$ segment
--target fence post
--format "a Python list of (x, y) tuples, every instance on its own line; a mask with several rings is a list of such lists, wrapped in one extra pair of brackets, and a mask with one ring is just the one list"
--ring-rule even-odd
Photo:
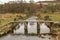
[(25, 35), (29, 34), (28, 33), (27, 26), (28, 28), (28, 22), (24, 22), (24, 27), (25, 25), (24, 30)]
[(50, 31), (52, 34), (52, 29), (54, 24), (52, 21), (50, 24)]
[(18, 22), (14, 23), (16, 22), (12, 22), (11, 27), (12, 28), (11, 33), (13, 33), (13, 31), (19, 23)]
[(40, 36), (40, 22), (37, 22), (37, 35)]

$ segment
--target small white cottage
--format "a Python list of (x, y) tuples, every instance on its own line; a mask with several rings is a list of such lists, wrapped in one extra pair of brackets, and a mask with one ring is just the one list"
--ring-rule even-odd
[[(35, 22), (28, 22), (28, 28), (27, 26), (28, 32), (28, 34), (33, 34), (31, 33), (37, 34), (37, 23)], [(44, 24), (46, 23), (40, 23), (40, 33), (50, 33), (50, 29), (47, 27), (48, 26)], [(15, 29), (17, 30), (14, 30), (14, 34), (24, 34), (24, 23), (20, 23), (19, 26), (20, 27)], [(27, 19), (25, 20), (35, 20), (39, 17), (33, 16)], [(17, 25), (17, 27), (18, 27), (18, 26)]]

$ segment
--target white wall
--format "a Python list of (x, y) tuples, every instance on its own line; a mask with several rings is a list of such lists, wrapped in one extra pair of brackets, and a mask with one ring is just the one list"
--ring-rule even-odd
[(14, 29), (14, 34), (24, 34), (24, 23), (22, 24), (18, 24), (20, 25), (19, 29), (15, 30)]
[(28, 25), (28, 34), (35, 33), (33, 34), (37, 34), (37, 23), (35, 22), (31, 24), (31, 22), (29, 22)]
[[(31, 24), (31, 22), (29, 22), (28, 25), (27, 29), (28, 27), (28, 34), (35, 33), (33, 34), (37, 34), (37, 23), (35, 22)], [(50, 33), (50, 29), (44, 24), (46, 23), (41, 23), (40, 26), (40, 33)], [(14, 30), (14, 33), (19, 34), (24, 34), (24, 23), (22, 24), (23, 25), (19, 24), (20, 26), (17, 30)]]
[(41, 23), (40, 26), (40, 33), (50, 33), (50, 30), (45, 23)]

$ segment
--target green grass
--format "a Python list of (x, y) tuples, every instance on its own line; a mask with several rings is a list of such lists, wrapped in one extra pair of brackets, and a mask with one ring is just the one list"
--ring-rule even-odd
[(51, 19), (54, 21), (60, 21), (60, 14), (49, 14), (45, 13), (47, 14), (41, 14), (42, 18), (45, 18), (43, 17), (48, 15), (50, 18)]
[[(1, 25), (7, 23), (11, 21), (14, 21), (14, 17), (15, 18), (18, 20), (22, 20), (26, 18), (28, 18), (28, 14), (27, 16), (22, 18), (21, 16), (21, 18), (16, 16), (7, 17), (3, 19), (0, 19), (1, 23), (0, 24), (0, 34), (3, 34), (7, 32), (11, 29), (9, 26), (5, 26), (1, 28)], [(57, 13), (53, 14), (44, 13), (40, 13), (41, 16), (44, 20), (44, 17), (48, 15), (50, 18), (51, 19), (54, 21), (60, 21), (60, 14), (55, 14)]]

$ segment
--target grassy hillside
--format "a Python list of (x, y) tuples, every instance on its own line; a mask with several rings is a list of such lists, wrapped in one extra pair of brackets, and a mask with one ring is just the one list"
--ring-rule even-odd
[[(0, 24), (7, 23), (5, 22), (13, 21), (16, 17), (16, 20), (22, 20), (23, 18), (23, 20), (27, 18), (29, 18), (27, 17), (31, 15), (23, 14), (0, 14)], [(44, 13), (46, 14), (40, 13), (38, 16), (40, 15), (43, 20), (44, 18), (44, 17), (48, 15), (50, 18), (51, 19), (55, 21), (60, 21), (60, 14), (52, 14)], [(35, 15), (36, 15), (36, 14), (35, 13)]]
[[(17, 14), (13, 14), (9, 13), (11, 14), (0, 14), (0, 35), (6, 33), (10, 30), (11, 30), (10, 26), (12, 25), (8, 26), (10, 25), (1, 27), (1, 25), (2, 25), (11, 21), (14, 21), (14, 19), (19, 20), (23, 20), (29, 17), (30, 15), (31, 17), (31, 14), (27, 15), (28, 14), (19, 14), (15, 13)], [(36, 15), (42, 18), (43, 20), (44, 18), (44, 17), (48, 15), (50, 18), (51, 19), (55, 21), (60, 21), (60, 14), (52, 14), (44, 13), (46, 14), (42, 13), (38, 13), (34, 14)], [(37, 14), (38, 14), (39, 15), (37, 15)]]

